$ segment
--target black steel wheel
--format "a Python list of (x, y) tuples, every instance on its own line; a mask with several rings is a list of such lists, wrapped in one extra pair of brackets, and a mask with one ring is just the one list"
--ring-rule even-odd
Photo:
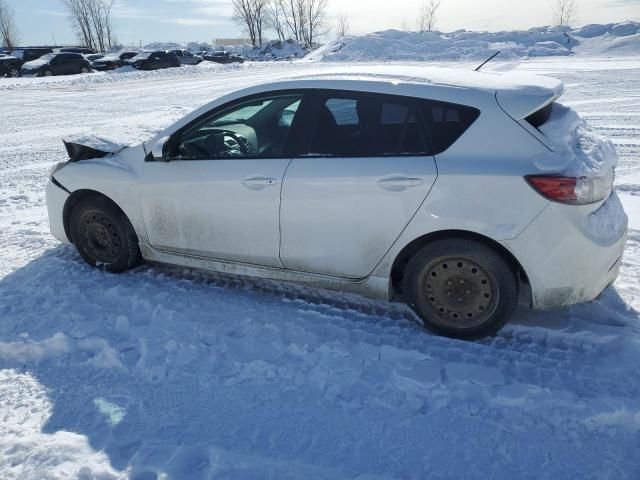
[(479, 338), (494, 334), (502, 328), (517, 305), (518, 289), (517, 277), (508, 263), (493, 249), (474, 241), (459, 239), (435, 241), (417, 252), (407, 265), (403, 282), (403, 289), (408, 303), (425, 322), (426, 326), (443, 335), (459, 338)]
[(120, 272), (130, 269), (139, 263), (141, 259), (137, 236), (130, 222), (124, 213), (109, 201), (103, 198), (95, 197), (84, 200), (74, 207), (70, 219), (70, 231), (72, 239), (79, 253), (89, 265), (111, 272)]
[(19, 77), (20, 75), (20, 70), (16, 67), (11, 67), (8, 72), (8, 76), (11, 77)]

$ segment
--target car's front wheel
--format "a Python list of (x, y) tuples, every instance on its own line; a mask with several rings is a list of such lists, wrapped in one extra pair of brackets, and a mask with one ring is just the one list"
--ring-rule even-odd
[(19, 69), (15, 67), (11, 67), (8, 72), (8, 76), (11, 77), (19, 77), (20, 75), (20, 71)]
[(53, 72), (49, 69), (47, 69), (43, 71), (43, 76), (48, 77), (53, 76)]
[(91, 266), (115, 273), (127, 270), (137, 265), (141, 260), (137, 236), (129, 220), (124, 213), (108, 200), (103, 198), (96, 197), (83, 200), (73, 208), (70, 218), (70, 231), (72, 240), (83, 259)]
[(493, 335), (505, 325), (517, 305), (518, 293), (518, 283), (516, 274), (502, 256), (493, 249), (481, 243), (464, 239), (449, 239), (435, 241), (418, 251), (410, 260), (406, 268), (403, 280), (403, 290), (409, 306), (424, 320), (426, 326), (438, 333), (451, 337), (470, 339)]
[(84, 74), (89, 73), (89, 68), (85, 66), (84, 65), (81, 69), (81, 73)]

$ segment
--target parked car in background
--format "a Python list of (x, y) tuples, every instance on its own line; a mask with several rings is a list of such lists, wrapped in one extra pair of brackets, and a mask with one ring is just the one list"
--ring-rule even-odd
[(94, 54), (97, 52), (93, 49), (84, 47), (63, 47), (57, 50), (60, 52), (69, 53), (77, 53), (85, 55), (88, 54)]
[(85, 54), (83, 55), (86, 60), (89, 61), (90, 65), (93, 62), (102, 58), (106, 55), (102, 53), (98, 53), (100, 54)]
[(153, 70), (177, 67), (181, 66), (179, 58), (175, 54), (164, 51), (156, 50), (158, 51), (144, 51), (139, 53), (134, 57), (126, 61), (126, 63), (131, 65), (135, 68), (141, 70)]
[(21, 48), (16, 48), (11, 51), (11, 56), (12, 56), (18, 59), (23, 63), (32, 61), (37, 59), (47, 54), (54, 52), (54, 49), (49, 47), (19, 47)]
[(243, 56), (232, 53), (228, 51), (216, 51), (206, 54), (203, 58), (205, 60), (223, 64), (236, 63), (244, 63), (245, 60)]
[[(127, 270), (144, 260), (299, 282), (387, 299), (403, 299), (435, 332), (468, 339), (494, 334), (509, 320), (519, 301), (535, 309), (549, 309), (593, 300), (617, 278), (626, 239), (627, 217), (613, 187), (615, 154), (586, 176), (580, 173), (598, 163), (607, 145), (587, 131), (576, 131), (575, 112), (555, 102), (565, 90), (561, 81), (548, 77), (472, 72), (461, 75), (459, 69), (384, 66), (333, 71), (327, 78), (312, 76), (256, 86), (224, 96), (193, 112), (141, 145), (100, 150), (79, 143), (67, 144), (71, 162), (58, 165), (47, 187), (47, 203), (52, 234), (62, 241), (72, 242), (88, 264), (112, 273)], [(577, 154), (573, 141), (591, 142)]]
[(113, 70), (121, 67), (125, 64), (126, 60), (132, 59), (134, 57), (138, 54), (138, 52), (132, 51), (124, 51), (120, 52), (110, 53), (99, 59), (92, 62), (92, 67), (96, 70), (100, 71)]
[(202, 56), (195, 55), (187, 50), (183, 49), (176, 50), (171, 50), (167, 52), (174, 54), (178, 57), (181, 65), (196, 65), (202, 62), (203, 60)]
[(94, 70), (98, 70), (102, 71), (107, 70), (114, 70), (123, 66), (126, 64), (126, 60), (128, 60), (136, 56), (139, 52), (126, 51), (120, 52), (108, 53), (103, 57), (90, 63)]
[(20, 76), (20, 70), (23, 62), (15, 57), (7, 55), (0, 57), (0, 77), (16, 77)]
[(23, 63), (21, 70), (21, 75), (26, 76), (44, 76), (65, 75), (87, 73), (91, 72), (91, 65), (80, 53), (70, 53), (62, 52), (60, 53), (53, 53), (47, 54), (34, 61)]

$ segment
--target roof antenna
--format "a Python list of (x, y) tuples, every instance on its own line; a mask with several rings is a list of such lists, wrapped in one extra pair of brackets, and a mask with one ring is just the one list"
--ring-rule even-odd
[(475, 72), (480, 71), (480, 69), (496, 57), (501, 53), (501, 51), (497, 51), (474, 70)]

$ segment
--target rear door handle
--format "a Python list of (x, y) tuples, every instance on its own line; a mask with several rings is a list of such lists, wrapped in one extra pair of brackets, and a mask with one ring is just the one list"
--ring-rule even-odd
[(423, 184), (423, 180), (419, 178), (403, 176), (393, 176), (391, 177), (386, 177), (379, 180), (378, 184), (381, 188), (392, 191), (401, 191), (411, 187), (419, 186)]
[(253, 190), (259, 190), (264, 188), (268, 186), (272, 186), (278, 183), (277, 179), (271, 177), (255, 176), (251, 176), (253, 177), (248, 177), (242, 180), (242, 184), (246, 187)]

